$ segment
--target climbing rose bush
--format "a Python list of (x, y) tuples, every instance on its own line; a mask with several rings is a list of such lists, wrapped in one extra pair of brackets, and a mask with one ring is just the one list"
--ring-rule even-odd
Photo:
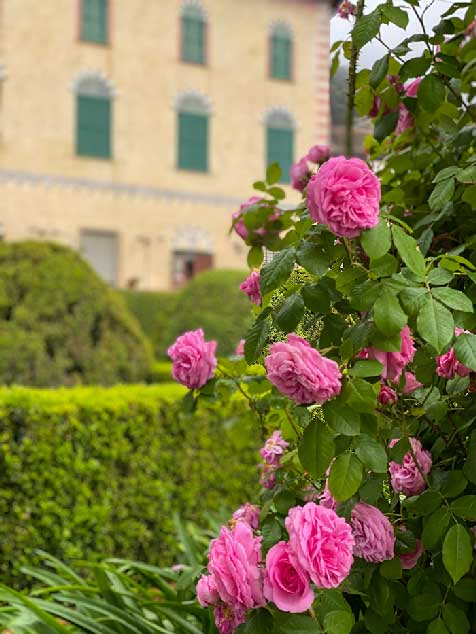
[[(476, 322), (473, 303), (476, 298), (476, 78), (475, 3), (446, 4), (440, 23), (429, 30), (425, 8), (416, 0), (411, 3), (386, 2), (367, 10), (362, 2), (342, 4), (341, 13), (353, 25), (349, 40), (333, 44), (333, 72), (344, 54), (350, 62), (351, 105), (363, 116), (372, 111), (373, 133), (365, 141), (366, 160), (306, 154), (295, 171), (300, 189), (287, 202), (279, 166), (270, 165), (264, 178), (253, 183), (260, 201), (244, 211), (249, 271), (259, 271), (260, 304), (253, 304), (254, 321), (240, 350), (243, 356), (220, 359), (212, 377), (201, 389), (193, 388), (183, 402), (186, 409), (235, 398), (248, 407), (244, 417), (262, 431), (263, 444), (256, 456), (260, 492), (255, 499), (245, 500), (210, 546), (208, 569), (196, 578), (198, 598), (214, 618), (220, 633), (254, 634), (312, 632), (335, 634), (392, 633), (465, 634), (474, 630), (476, 619), (475, 541), (476, 515)], [(386, 42), (382, 25), (403, 33), (399, 46), (384, 49), (371, 68), (356, 67), (357, 53), (376, 36)], [(407, 38), (408, 14), (413, 14), (422, 31)]]

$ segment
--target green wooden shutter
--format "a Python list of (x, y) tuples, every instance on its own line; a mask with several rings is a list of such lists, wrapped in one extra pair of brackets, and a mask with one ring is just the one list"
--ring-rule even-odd
[(282, 171), (281, 183), (290, 183), (290, 169), (293, 162), (294, 147), (294, 135), (293, 130), (269, 127), (267, 129), (267, 165), (278, 162)]
[(102, 158), (111, 158), (111, 104), (110, 99), (104, 98), (78, 95), (77, 100), (77, 119), (76, 142), (76, 151), (78, 155)]
[(185, 61), (200, 64), (205, 64), (205, 24), (202, 18), (184, 15), (182, 19), (183, 30), (182, 37), (182, 59)]
[(108, 0), (82, 0), (81, 25), (81, 39), (97, 43), (107, 43), (108, 39)]
[(178, 113), (178, 168), (199, 171), (208, 171), (208, 118), (206, 115), (186, 113)]
[(292, 62), (291, 57), (292, 47), (292, 43), (290, 39), (281, 35), (275, 35), (272, 37), (271, 48), (271, 74), (273, 78), (290, 80), (292, 71)]

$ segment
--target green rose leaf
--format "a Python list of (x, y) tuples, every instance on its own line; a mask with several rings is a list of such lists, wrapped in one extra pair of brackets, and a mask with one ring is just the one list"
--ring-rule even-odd
[(338, 400), (334, 401), (331, 401), (323, 405), (322, 409), (326, 420), (330, 427), (337, 433), (349, 436), (359, 434), (360, 430), (360, 417), (358, 413), (351, 408), (344, 405)]
[(372, 88), (376, 88), (383, 80), (387, 74), (389, 62), (389, 54), (386, 54), (380, 59), (376, 61), (373, 65), (370, 75), (369, 79), (369, 83)]
[(442, 538), (448, 526), (451, 517), (451, 513), (447, 507), (443, 507), (438, 509), (425, 519), (424, 527), (422, 533), (422, 540), (425, 547), (432, 549), (436, 547)]
[(450, 311), (438, 302), (433, 300), (433, 298), (428, 298), (418, 313), (417, 322), (417, 329), (422, 338), (433, 346), (436, 351), (441, 354), (446, 346), (450, 343), (453, 337), (454, 329), (454, 322), (453, 317)]
[(347, 452), (338, 456), (333, 463), (331, 469), (329, 477), (329, 488), (334, 498), (338, 501), (345, 501), (354, 495), (357, 491), (362, 481), (363, 475), (363, 466), (357, 455)]
[(401, 307), (400, 303), (397, 298), (389, 289), (384, 286), (379, 297), (374, 306), (374, 319), (377, 326), (382, 333), (391, 336), (400, 332), (406, 324), (408, 320), (407, 316)]
[(451, 511), (456, 515), (464, 519), (469, 520), (476, 520), (476, 495), (467, 495), (459, 498), (453, 501), (450, 506)]
[(342, 399), (345, 404), (359, 413), (374, 413), (377, 406), (377, 397), (379, 389), (379, 385), (372, 384), (360, 378), (355, 378), (348, 381), (345, 386), (342, 393)]
[(444, 205), (451, 200), (455, 190), (455, 182), (453, 178), (450, 178), (437, 183), (430, 196), (428, 201), (431, 209), (434, 211), (438, 211), (443, 208)]
[(415, 239), (408, 235), (398, 226), (392, 226), (392, 234), (395, 245), (406, 266), (418, 277), (421, 279), (425, 277), (426, 270), (425, 265), (425, 260), (419, 249), (418, 245)]
[(431, 74), (425, 76), (420, 83), (417, 96), (419, 105), (428, 112), (435, 112), (445, 100), (446, 92), (446, 88), (443, 82), (435, 75)]
[(408, 605), (408, 612), (413, 619), (418, 622), (427, 621), (437, 616), (441, 606), (441, 596), (437, 593), (428, 593), (423, 591), (423, 592), (411, 598)]
[(262, 248), (258, 246), (253, 246), (250, 250), (247, 257), (247, 263), (250, 268), (259, 268), (263, 261), (264, 256)]
[[(280, 612), (275, 615), (274, 624), (274, 629), (266, 630), (266, 634), (315, 634), (319, 631), (319, 627), (315, 620), (309, 616), (302, 614), (288, 614)], [(264, 634), (264, 631), (250, 630), (248, 634)], [(240, 629), (237, 634), (241, 634)]]
[(452, 604), (448, 603), (443, 608), (442, 613), (443, 619), (451, 634), (467, 634), (470, 629), (470, 624), (464, 611)]
[[(252, 612), (249, 619), (245, 623), (240, 625), (237, 630), (237, 634), (270, 634), (275, 631), (273, 628), (273, 619), (268, 610), (262, 608)], [(284, 630), (281, 634), (285, 634)]]
[(476, 336), (468, 333), (461, 333), (455, 340), (454, 348), (457, 359), (464, 365), (472, 370), (476, 371)]
[(266, 178), (268, 185), (272, 185), (278, 182), (282, 175), (282, 171), (278, 163), (273, 163), (268, 166), (266, 173)]
[(355, 377), (375, 377), (380, 375), (383, 369), (383, 365), (379, 362), (375, 360), (369, 359), (365, 359), (356, 361), (352, 368), (349, 369), (349, 375)]
[(395, 130), (398, 120), (398, 112), (394, 111), (384, 115), (379, 118), (376, 122), (374, 128), (374, 136), (377, 141), (382, 141)]
[(361, 243), (364, 250), (371, 259), (377, 259), (383, 257), (390, 250), (391, 244), (391, 234), (389, 225), (385, 219), (381, 218), (378, 225), (372, 229), (365, 231), (361, 234)]
[(362, 462), (368, 469), (377, 473), (386, 473), (388, 466), (388, 460), (385, 448), (373, 437), (367, 434), (359, 434), (354, 440), (354, 449), (356, 454)]
[(473, 303), (463, 292), (453, 289), (445, 287), (441, 287), (432, 289), (432, 295), (441, 302), (452, 309), (464, 312), (473, 312)]
[(379, 31), (381, 23), (381, 14), (378, 9), (369, 14), (361, 16), (357, 21), (352, 31), (352, 40), (355, 46), (360, 49), (377, 35)]
[(448, 630), (445, 625), (442, 619), (441, 618), (437, 618), (428, 625), (427, 631), (426, 629), (427, 634), (448, 634)]
[(260, 319), (258, 318), (249, 330), (245, 340), (244, 350), (245, 354), (245, 358), (248, 363), (251, 364), (255, 363), (259, 356), (266, 342), (269, 331), (270, 324), (268, 319)]
[(327, 313), (330, 307), (330, 298), (326, 289), (316, 284), (307, 284), (302, 287), (301, 292), (306, 308), (319, 315)]
[(384, 16), (391, 22), (402, 29), (407, 29), (409, 19), (407, 13), (403, 10), (397, 7), (391, 2), (387, 2), (386, 4), (381, 5), (381, 9)]
[(272, 260), (261, 269), (260, 280), (260, 288), (263, 296), (274, 290), (287, 281), (294, 267), (296, 260), (296, 252), (294, 248), (287, 248), (275, 254)]
[(461, 524), (456, 524), (450, 528), (446, 535), (443, 545), (443, 562), (446, 569), (450, 575), (455, 584), (471, 569), (473, 551), (470, 537), (467, 530)]
[(312, 422), (306, 427), (298, 449), (299, 458), (304, 469), (310, 473), (316, 479), (323, 477), (331, 462), (335, 454), (335, 446), (334, 441), (331, 435), (327, 430), (323, 423)]
[(428, 57), (419, 56), (421, 57), (412, 58), (408, 60), (404, 63), (400, 69), (399, 74), (401, 81), (405, 81), (410, 78), (423, 76), (431, 65), (431, 61)]
[(454, 587), (453, 591), (456, 596), (460, 599), (464, 601), (473, 603), (476, 602), (476, 580), (468, 578), (461, 579)]
[(379, 570), (382, 577), (389, 579), (400, 579), (402, 576), (402, 567), (401, 560), (397, 557), (393, 559), (385, 561), (381, 564)]
[(293, 331), (302, 319), (304, 312), (304, 301), (302, 297), (299, 293), (295, 293), (286, 299), (285, 301), (274, 316), (274, 321), (279, 328), (286, 333)]
[(323, 622), (325, 632), (329, 634), (349, 634), (354, 624), (354, 618), (352, 612), (339, 610), (328, 612), (325, 616)]
[(310, 273), (319, 277), (325, 274), (329, 268), (329, 257), (320, 246), (308, 241), (304, 241), (300, 243), (297, 252), (297, 262)]

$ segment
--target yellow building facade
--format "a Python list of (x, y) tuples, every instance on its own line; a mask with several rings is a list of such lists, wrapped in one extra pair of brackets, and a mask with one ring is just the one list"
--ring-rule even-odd
[(328, 63), (330, 4), (324, 0), (48, 0), (0, 0), (0, 229), (3, 240), (40, 239), (55, 240), (81, 250), (98, 272), (111, 284), (148, 290), (174, 288), (204, 267), (244, 267), (245, 248), (238, 236), (228, 234), (232, 212), (252, 193), (251, 182), (263, 177), (271, 152), (290, 151), (297, 160), (312, 144), (330, 141)]

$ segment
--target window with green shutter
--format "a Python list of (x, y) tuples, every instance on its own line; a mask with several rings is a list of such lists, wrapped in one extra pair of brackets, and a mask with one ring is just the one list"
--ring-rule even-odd
[(81, 24), (80, 31), (82, 40), (96, 43), (105, 44), (108, 42), (108, 8), (109, 0), (81, 0)]
[(273, 163), (278, 163), (282, 169), (281, 183), (290, 183), (290, 171), (294, 158), (294, 121), (292, 116), (284, 109), (280, 108), (276, 108), (269, 113), (266, 120), (266, 162), (267, 166)]
[(76, 154), (80, 156), (88, 156), (100, 158), (111, 158), (112, 89), (105, 79), (94, 74), (87, 74), (80, 79), (76, 86)]
[(206, 98), (198, 93), (189, 92), (180, 94), (176, 102), (177, 114), (177, 168), (182, 169), (204, 172), (208, 171), (208, 146), (210, 106)]
[(195, 5), (189, 5), (184, 7), (181, 18), (182, 22), (182, 29), (181, 56), (183, 61), (199, 64), (206, 64), (206, 17), (201, 8)]
[(271, 37), (271, 62), (270, 67), (271, 77), (277, 79), (288, 80), (292, 80), (292, 47), (293, 47), (291, 30), (285, 24), (279, 23), (273, 27)]

